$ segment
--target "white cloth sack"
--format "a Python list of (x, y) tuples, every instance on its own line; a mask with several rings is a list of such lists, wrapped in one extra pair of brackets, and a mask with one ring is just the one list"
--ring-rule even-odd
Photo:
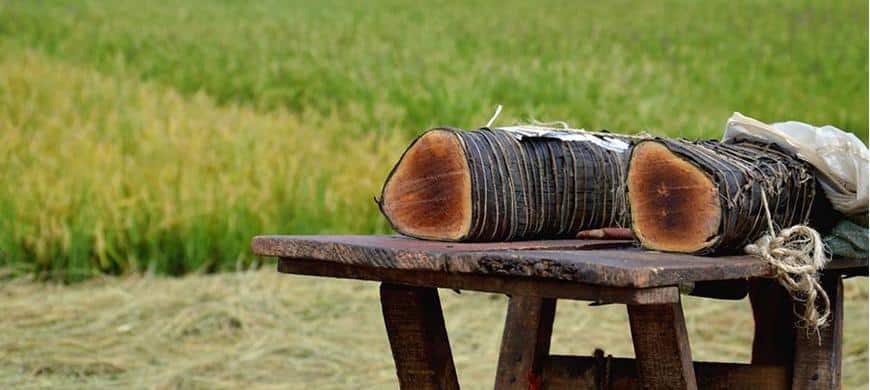
[(861, 215), (868, 213), (868, 147), (854, 135), (829, 125), (819, 127), (796, 121), (777, 123), (770, 125), (736, 112), (727, 120), (723, 142), (733, 142), (743, 140), (758, 141), (766, 143), (773, 143), (792, 153), (813, 166), (817, 171), (823, 190), (835, 209), (849, 216)]

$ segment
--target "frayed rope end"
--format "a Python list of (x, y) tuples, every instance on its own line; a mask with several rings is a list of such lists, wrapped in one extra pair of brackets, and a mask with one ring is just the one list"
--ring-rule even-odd
[(763, 236), (754, 243), (747, 245), (744, 249), (746, 253), (759, 257), (776, 269), (774, 277), (788, 292), (795, 302), (804, 302), (803, 312), (794, 312), (800, 321), (799, 326), (814, 331), (820, 337), (820, 329), (827, 325), (827, 321), (830, 316), (830, 299), (818, 280), (818, 274), (828, 262), (822, 239), (817, 231), (806, 225), (797, 225), (775, 232), (765, 192), (762, 190), (762, 201), (769, 226), (769, 234)]

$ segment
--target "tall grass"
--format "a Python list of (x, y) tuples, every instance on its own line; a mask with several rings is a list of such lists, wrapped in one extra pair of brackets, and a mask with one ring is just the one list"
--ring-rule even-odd
[(175, 274), (190, 271), (232, 267), (249, 261), (247, 242), (257, 232), (317, 233), (322, 232), (385, 231), (385, 225), (369, 205), (384, 175), (383, 171), (401, 150), (402, 142), (388, 133), (342, 136), (344, 124), (335, 117), (289, 113), (280, 109), (265, 114), (235, 105), (218, 107), (202, 93), (186, 98), (169, 89), (125, 78), (107, 78), (93, 71), (59, 63), (27, 50), (0, 59), (0, 152), (3, 168), (0, 172), (0, 239), (4, 263), (66, 279), (82, 278), (94, 272), (156, 271)]
[(645, 128), (693, 137), (717, 135), (730, 112), (739, 110), (764, 120), (795, 118), (838, 125), (865, 134), (867, 127), (867, 1), (855, 0), (824, 2), (805, 0), (733, 1), (728, 0), (641, 2), (621, 0), (599, 2), (492, 0), (433, 2), (312, 0), (308, 1), (217, 2), (206, 0), (164, 1), (11, 1), (0, 18), (0, 35), (67, 61), (88, 65), (110, 75), (126, 71), (139, 78), (159, 81), (189, 95), (204, 91), (220, 103), (246, 103), (264, 110), (284, 108), (294, 112), (313, 110), (325, 115), (335, 112), (353, 119), (346, 130), (389, 130), (396, 123), (409, 135), (424, 127), (441, 124), (479, 125), (497, 102), (506, 105), (513, 120), (531, 115), (566, 120), (579, 126), (633, 131)]
[(692, 137), (717, 137), (732, 110), (767, 120), (793, 119), (838, 125), (867, 138), (867, 2), (752, 1), (566, 2), (477, 1), (416, 4), (387, 0), (369, 2), (305, 1), (292, 4), (271, 0), (256, 3), (189, 0), (183, 2), (25, 1), (0, 2), (0, 265), (69, 281), (101, 272), (153, 271), (174, 274), (198, 270), (228, 269), (250, 262), (247, 240), (256, 233), (387, 232), (371, 200), (390, 165), (413, 134), (433, 125), (480, 126), (498, 102), (508, 108), (500, 123), (531, 119), (561, 119), (576, 126)]

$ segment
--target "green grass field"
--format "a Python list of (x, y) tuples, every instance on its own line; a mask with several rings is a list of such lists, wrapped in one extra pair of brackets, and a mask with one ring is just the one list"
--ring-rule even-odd
[(415, 4), (383, 0), (372, 2), (265, 2), (163, 1), (11, 1), (0, 4), (0, 265), (50, 278), (75, 281), (102, 272), (152, 271), (174, 274), (195, 270), (233, 269), (256, 260), (248, 254), (248, 239), (256, 233), (385, 232), (388, 228), (371, 200), (390, 167), (411, 137), (429, 127), (443, 124), (471, 128), (485, 124), (497, 103), (507, 107), (499, 123), (537, 120), (564, 120), (578, 127), (690, 137), (719, 137), (726, 118), (735, 110), (768, 121), (797, 119), (819, 124), (830, 123), (868, 137), (867, 2), (766, 1), (762, 2), (707, 1), (623, 2), (451, 2)]
[[(482, 127), (499, 103), (506, 107), (498, 123), (561, 119), (576, 127), (716, 139), (734, 110), (767, 121), (795, 119), (845, 128), (868, 140), (868, 6), (866, 1), (736, 1), (590, 2), (454, 1), (420, 4), (390, 0), (282, 2), (186, 1), (0, 0), (0, 308), (0, 388), (394, 388), (396, 383), (373, 283), (279, 276), (272, 269), (205, 275), (201, 272), (247, 269), (261, 260), (249, 255), (249, 237), (262, 233), (372, 233), (389, 231), (372, 200), (392, 164), (415, 135), (435, 125)], [(461, 383), (471, 389), (491, 387), (506, 300), (498, 295), (441, 292)], [(752, 322), (748, 301), (709, 301), (687, 297), (685, 308), (694, 355), (698, 360), (748, 361)], [(559, 306), (553, 343), (554, 353), (589, 354), (598, 346), (617, 356), (632, 356), (625, 310), (617, 304), (593, 308), (571, 301)], [(867, 388), (868, 287), (866, 279), (847, 280), (843, 383), (846, 388)], [(183, 278), (152, 277), (194, 272)]]

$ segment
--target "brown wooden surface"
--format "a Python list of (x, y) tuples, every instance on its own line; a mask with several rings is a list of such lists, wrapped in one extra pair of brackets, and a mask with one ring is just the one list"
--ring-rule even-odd
[(821, 282), (829, 297), (831, 305), (831, 316), (829, 320), (829, 326), (821, 329), (819, 335), (799, 328), (796, 333), (794, 350), (793, 389), (840, 389), (841, 383), (843, 320), (843, 284), (839, 275), (828, 274), (823, 276)]
[(523, 390), (533, 388), (540, 388), (542, 364), (549, 353), (550, 344), (556, 305), (556, 300), (551, 298), (543, 298), (515, 295), (510, 298), (503, 333), (495, 383), (495, 390), (512, 389)]
[(750, 298), (755, 326), (752, 350), (752, 364), (774, 364), (787, 366), (789, 373), (791, 372), (791, 365), (793, 358), (795, 334), (794, 302), (787, 292), (777, 281), (770, 279), (755, 279), (750, 281)]
[[(543, 371), (544, 375), (543, 388), (548, 390), (591, 389), (633, 390), (642, 388), (638, 378), (635, 359), (626, 358), (598, 359), (591, 357), (559, 356), (550, 356), (545, 362)], [(788, 371), (783, 365), (753, 365), (733, 363), (718, 363), (696, 362), (693, 364), (699, 389), (722, 390), (731, 390), (788, 389), (790, 382)]]
[[(625, 241), (589, 240), (560, 240), (498, 243), (454, 243), (425, 241), (397, 236), (261, 236), (253, 238), (252, 247), (255, 254), (288, 258), (320, 260), (344, 264), (353, 264), (381, 269), (430, 270), (461, 274), (496, 275), (533, 277), (571, 281), (606, 286), (629, 287), (647, 287), (673, 285), (685, 282), (737, 279), (772, 275), (771, 268), (761, 260), (748, 256), (705, 257), (644, 251), (634, 247)], [(834, 261), (828, 268), (835, 269), (861, 264)]]
[[(573, 281), (598, 285), (625, 287), (645, 287), (674, 285), (685, 282), (737, 279), (772, 275), (772, 269), (761, 260), (750, 256), (707, 257), (644, 251), (623, 240), (559, 240), (497, 243), (457, 243), (426, 241), (397, 236), (261, 236), (253, 238), (252, 247), (255, 254), (288, 258), (302, 258), (360, 265), (383, 269), (435, 270), (453, 273), (524, 276)], [(858, 262), (834, 261), (827, 269), (863, 266)]]
[(644, 305), (628, 305), (629, 320), (639, 376), (645, 389), (698, 389), (696, 381), (684, 316), (680, 302), (668, 304)]
[(457, 274), (435, 271), (426, 271), (391, 269), (381, 269), (364, 266), (343, 264), (325, 261), (301, 259), (289, 259), (281, 258), (278, 263), (278, 271), (285, 273), (376, 281), (423, 287), (434, 287), (500, 293), (511, 295), (523, 295), (547, 298), (558, 298), (589, 301), (596, 303), (616, 303), (639, 304), (678, 302), (679, 292), (677, 287), (628, 288), (595, 286), (581, 283), (547, 279), (493, 275)]
[[(636, 388), (639, 378), (652, 388), (742, 388), (778, 388), (792, 380), (794, 388), (839, 388), (842, 347), (842, 274), (867, 274), (866, 261), (836, 261), (828, 265), (824, 283), (832, 302), (832, 326), (822, 330), (822, 345), (817, 345), (817, 337), (794, 333), (791, 301), (772, 280), (752, 279), (749, 290), (756, 324), (752, 366), (722, 363), (692, 363), (677, 283), (691, 282), (710, 287), (699, 295), (738, 297), (745, 289), (741, 278), (769, 275), (769, 267), (749, 256), (703, 257), (640, 251), (625, 241), (591, 240), (559, 240), (497, 243), (456, 243), (423, 241), (397, 236), (260, 236), (253, 239), (252, 248), (257, 255), (280, 257), (277, 270), (284, 273), (382, 281), (382, 307), (402, 388), (458, 388), (436, 287), (502, 293), (518, 297), (514, 313), (526, 312), (526, 318), (513, 320), (509, 310), (504, 339), (503, 351), (519, 351), (521, 358), (510, 370), (526, 365), (531, 373), (537, 372), (548, 345), (541, 337), (551, 331), (552, 317), (546, 304), (534, 310), (535, 302), (554, 302), (556, 298), (627, 304), (637, 360), (615, 364), (637, 364), (636, 370), (610, 368), (613, 388)], [(544, 363), (544, 385), (553, 388), (572, 383), (579, 387), (592, 376), (588, 362), (559, 363), (561, 356)], [(520, 341), (527, 341), (530, 333), (513, 330), (522, 328), (534, 329), (535, 346), (522, 349)], [(499, 380), (511, 377), (528, 382), (530, 376), (499, 376)], [(722, 280), (724, 284), (704, 282)]]
[(414, 390), (423, 389), (460, 389), (457, 378), (444, 322), (437, 290), (432, 288), (427, 288), (382, 284), (380, 291), (384, 318), (401, 388)]

